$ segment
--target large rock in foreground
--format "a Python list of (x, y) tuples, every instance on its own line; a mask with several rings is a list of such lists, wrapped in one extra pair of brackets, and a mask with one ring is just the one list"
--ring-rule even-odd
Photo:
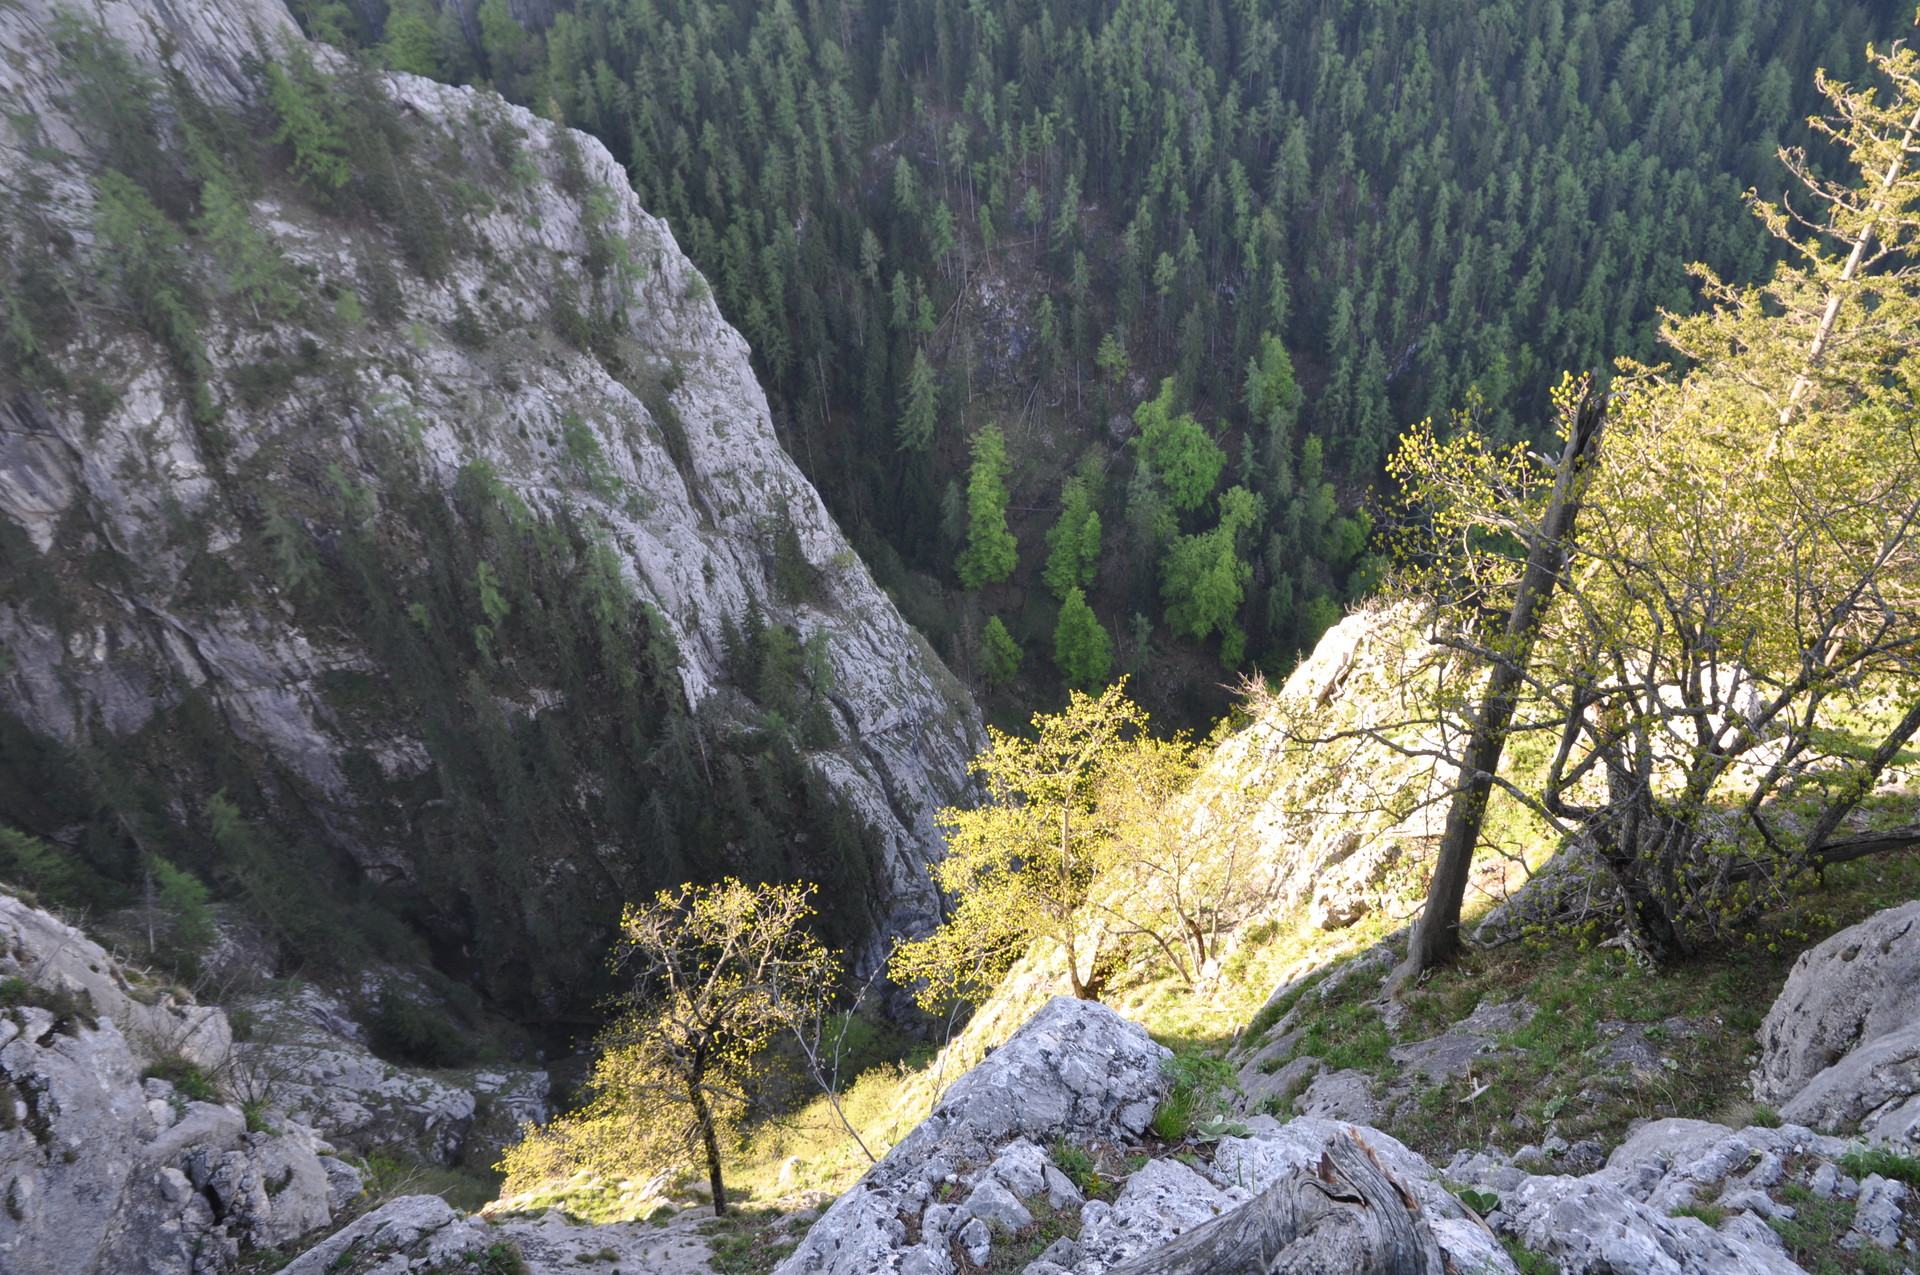
[[(1165, 1086), (1160, 1067), (1171, 1053), (1151, 1040), (1144, 1029), (1097, 1003), (1055, 996), (988, 1058), (954, 1083), (935, 1110), (823, 1215), (794, 1254), (778, 1268), (779, 1275), (871, 1275), (879, 1271), (952, 1272), (951, 1241), (976, 1223), (986, 1232), (995, 1220), (1014, 1230), (1031, 1223), (1032, 1215), (1018, 1197), (1050, 1193), (1065, 1205), (1079, 1194), (1040, 1149), (1055, 1141), (1135, 1143), (1146, 1129)], [(923, 1238), (912, 1243), (902, 1217), (913, 1217)]]
[(817, 1221), (777, 1275), (947, 1275), (989, 1262), (998, 1247), (1035, 1243), (1050, 1232), (1061, 1237), (1025, 1268), (1033, 1275), (1093, 1275), (1146, 1259), (1179, 1238), (1234, 1216), (1274, 1188), (1327, 1173), (1357, 1156), (1384, 1176), (1430, 1236), (1428, 1249), (1463, 1273), (1514, 1270), (1491, 1236), (1440, 1185), (1430, 1165), (1386, 1134), (1332, 1121), (1299, 1120), (1285, 1126), (1262, 1116), (1216, 1144), (1211, 1165), (1190, 1154), (1147, 1156), (1111, 1200), (1086, 1198), (1048, 1152), (1062, 1145), (1120, 1162), (1152, 1145), (1146, 1133), (1166, 1086), (1161, 1063), (1171, 1056), (1140, 1028), (1101, 1004), (1056, 996), (1003, 1045), (953, 1085), (934, 1112)]
[(1873, 1140), (1913, 1144), (1920, 1129), (1920, 900), (1886, 910), (1825, 940), (1800, 956), (1760, 1030), (1761, 1058), (1753, 1076), (1755, 1101), (1774, 1104), (1787, 1120), (1828, 1131), (1866, 1134)]

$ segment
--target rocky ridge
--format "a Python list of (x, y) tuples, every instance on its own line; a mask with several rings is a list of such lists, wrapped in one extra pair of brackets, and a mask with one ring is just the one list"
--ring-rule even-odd
[[(1182, 1235), (1243, 1208), (1294, 1171), (1311, 1170), (1339, 1139), (1358, 1139), (1412, 1201), (1451, 1269), (1460, 1272), (1517, 1272), (1500, 1236), (1554, 1260), (1565, 1275), (1789, 1275), (1800, 1270), (1764, 1218), (1793, 1215), (1767, 1193), (1789, 1182), (1859, 1201), (1863, 1242), (1899, 1236), (1901, 1188), (1882, 1179), (1855, 1183), (1834, 1166), (1847, 1144), (1801, 1127), (1731, 1129), (1698, 1121), (1662, 1120), (1648, 1125), (1587, 1175), (1534, 1173), (1487, 1152), (1463, 1153), (1440, 1171), (1384, 1132), (1337, 1119), (1250, 1117), (1221, 1133), (1166, 1142), (1150, 1133), (1151, 1113), (1165, 1089), (1164, 1052), (1137, 1026), (1094, 1003), (1056, 998), (951, 1089), (933, 1115), (815, 1223), (779, 1275), (841, 1275), (886, 1271), (945, 1275), (986, 1265), (1001, 1248), (1030, 1257), (1003, 1268), (1031, 1275), (1096, 1275), (1144, 1258)], [(1112, 1174), (1092, 1181), (1093, 1198), (1059, 1168), (1077, 1152)], [(1717, 1226), (1674, 1210), (1712, 1204), (1725, 1213)]]

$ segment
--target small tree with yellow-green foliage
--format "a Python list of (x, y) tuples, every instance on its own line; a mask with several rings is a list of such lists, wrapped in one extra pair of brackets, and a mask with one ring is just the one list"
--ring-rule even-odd
[(1209, 753), (1185, 734), (1164, 740), (1143, 736), (1118, 752), (1105, 771), (1097, 800), (1097, 818), (1105, 834), (1088, 909), (1103, 918), (1117, 938), (1148, 940), (1188, 986), (1204, 980), (1217, 965), (1225, 941), (1236, 929), (1271, 904), (1277, 896), (1278, 865), (1248, 825), (1264, 797), (1233, 784), (1197, 784)]
[(748, 885), (728, 878), (713, 886), (684, 885), (624, 911), (616, 960), (635, 975), (619, 1016), (601, 1035), (585, 1108), (531, 1132), (501, 1160), (508, 1193), (583, 1170), (607, 1176), (631, 1176), (638, 1165), (660, 1170), (704, 1160), (716, 1215), (727, 1212), (720, 1150), (753, 1104), (767, 1073), (769, 1047), (783, 1030), (800, 1030), (822, 1011), (836, 979), (835, 959), (805, 928), (813, 913), (809, 885)]
[(900, 944), (891, 962), (890, 975), (904, 985), (918, 984), (917, 1000), (930, 1009), (955, 1001), (979, 1002), (1035, 940), (1052, 940), (1063, 952), (1074, 996), (1097, 1000), (1103, 980), (1102, 922), (1081, 913), (1093, 875), (1103, 859), (1110, 831), (1098, 818), (1097, 799), (1109, 773), (1146, 730), (1146, 714), (1124, 696), (1124, 680), (1096, 698), (1074, 691), (1060, 714), (1035, 714), (1030, 740), (990, 729), (990, 744), (971, 766), (986, 786), (988, 801), (975, 809), (942, 809), (938, 819), (948, 835), (948, 854), (932, 868), (938, 885), (957, 900), (951, 920), (926, 939)]
[(1858, 182), (1817, 180), (1796, 151), (1782, 158), (1826, 209), (1819, 219), (1761, 203), (1755, 210), (1796, 255), (1760, 287), (1734, 288), (1697, 266), (1710, 304), (1691, 317), (1667, 316), (1662, 337), (1690, 361), (1685, 374), (1625, 363), (1610, 395), (1606, 444), (1581, 485), (1581, 516), (1554, 565), (1558, 589), (1526, 654), (1487, 618), (1504, 613), (1528, 545), (1538, 543), (1552, 475), (1524, 451), (1498, 452), (1467, 429), (1413, 431), (1395, 462), (1427, 530), (1400, 584), (1432, 602), (1437, 650), (1517, 672), (1522, 691), (1513, 729), (1543, 735), (1550, 756), (1537, 788), (1490, 774), (1447, 742), (1466, 738), (1476, 710), (1471, 694), (1426, 705), (1432, 755), (1505, 790), (1562, 832), (1585, 840), (1617, 889), (1625, 937), (1655, 962), (1682, 958), (1769, 910), (1799, 878), (1829, 862), (1920, 841), (1920, 834), (1832, 837), (1920, 726), (1920, 208), (1920, 56), (1867, 52), (1892, 97), (1821, 80), (1835, 116), (1815, 125), (1849, 150)]

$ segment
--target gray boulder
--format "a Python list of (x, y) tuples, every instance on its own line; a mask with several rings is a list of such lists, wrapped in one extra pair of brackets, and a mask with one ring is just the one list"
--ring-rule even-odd
[[(1759, 1031), (1761, 1057), (1752, 1078), (1755, 1100), (1784, 1109), (1819, 1076), (1860, 1048), (1920, 1020), (1920, 900), (1886, 910), (1823, 941), (1800, 956)], [(1821, 1102), (1828, 1106), (1845, 1101), (1830, 1088)]]
[(226, 1015), (216, 1007), (198, 1005), (184, 991), (134, 970), (124, 969), (105, 950), (79, 930), (13, 896), (0, 894), (0, 978), (23, 977), (45, 995), (61, 994), (83, 1007), (88, 1016), (113, 1022), (134, 1052), (146, 1063), (167, 1055), (179, 1058), (211, 1074), (228, 1062), (233, 1037)]
[(503, 1240), (482, 1220), (461, 1215), (438, 1196), (408, 1196), (394, 1199), (360, 1218), (303, 1253), (284, 1268), (284, 1275), (358, 1275), (363, 1271), (423, 1269), (452, 1273), (471, 1255), (482, 1254)]
[(1529, 1248), (1552, 1259), (1563, 1275), (1805, 1275), (1780, 1248), (1734, 1233), (1717, 1231), (1694, 1217), (1669, 1217), (1595, 1175), (1585, 1178), (1531, 1176), (1501, 1196), (1502, 1226)]
[(1302, 1115), (1310, 1118), (1351, 1122), (1355, 1124), (1371, 1124), (1380, 1120), (1383, 1113), (1381, 1103), (1373, 1096), (1373, 1076), (1356, 1068), (1318, 1075), (1295, 1102), (1295, 1107)]
[[(1010, 1169), (1028, 1157), (1006, 1145), (1022, 1136), (1037, 1147), (1057, 1140), (1135, 1142), (1149, 1124), (1165, 1085), (1160, 1066), (1170, 1053), (1150, 1039), (1144, 1029), (1098, 1003), (1055, 996), (987, 1058), (952, 1085), (936, 1108), (812, 1226), (799, 1248), (777, 1270), (779, 1275), (864, 1275), (905, 1268), (908, 1247), (925, 1250), (914, 1262), (932, 1267), (951, 1258), (927, 1245), (909, 1246), (901, 1215), (918, 1217), (925, 1208), (925, 1191), (912, 1188), (968, 1166), (986, 1167), (1007, 1150), (1014, 1151)], [(1002, 1184), (988, 1176), (974, 1189), (977, 1198), (989, 1182), (1012, 1199)]]
[(1904, 1214), (1903, 1205), (1911, 1192), (1903, 1181), (1885, 1179), (1876, 1173), (1862, 1181), (1851, 1233), (1869, 1243), (1884, 1248), (1891, 1248), (1900, 1243), (1900, 1229)]
[(1866, 1133), (1878, 1140), (1911, 1142), (1920, 1119), (1920, 1023), (1914, 1023), (1865, 1042), (1816, 1075), (1779, 1109), (1784, 1119), (1814, 1127)]
[(1007, 1187), (993, 1177), (985, 1177), (976, 1185), (966, 1201), (965, 1212), (977, 1219), (1011, 1232), (1033, 1224), (1033, 1215)]

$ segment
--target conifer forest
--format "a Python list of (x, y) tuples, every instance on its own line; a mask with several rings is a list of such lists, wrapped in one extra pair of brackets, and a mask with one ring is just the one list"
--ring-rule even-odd
[[(1693, 307), (1692, 261), (1739, 282), (1761, 278), (1774, 251), (1742, 195), (1777, 198), (1788, 178), (1775, 152), (1808, 143), (1814, 69), (1851, 81), (1868, 45), (1911, 18), (1896, 2), (1777, 4), (1715, 0), (1084, 2), (582, 0), (533, 17), (491, 0), (473, 10), (301, 0), (304, 24), (408, 72), (484, 85), (596, 135), (627, 165), (643, 205), (665, 218), (751, 346), (785, 442), (909, 617), (955, 665), (985, 678), (1007, 660), (986, 633), (995, 618), (1020, 649), (1030, 686), (1085, 681), (1078, 587), (1107, 637), (1115, 672), (1154, 669), (1153, 707), (1195, 726), (1217, 717), (1237, 672), (1282, 673), (1378, 574), (1372, 531), (1382, 463), (1405, 426), (1467, 404), (1493, 437), (1545, 438), (1550, 386), (1564, 370), (1609, 371), (1616, 356), (1654, 360), (1657, 313)], [(982, 510), (982, 466), (1003, 470), (998, 511)], [(1186, 423), (1184, 436), (1157, 445), (1156, 422)], [(1062, 664), (1054, 635), (1063, 613), (1072, 628)]]

